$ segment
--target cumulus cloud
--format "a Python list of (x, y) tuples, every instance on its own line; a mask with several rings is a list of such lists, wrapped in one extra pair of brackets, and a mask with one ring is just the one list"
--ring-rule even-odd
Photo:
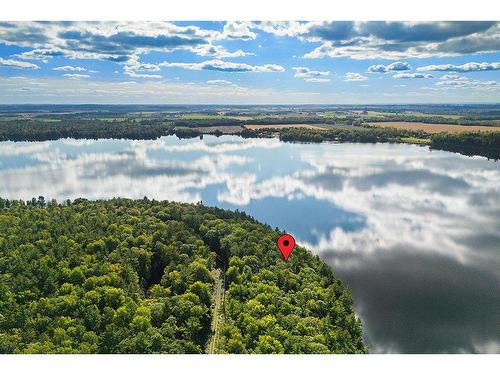
[(304, 80), (305, 82), (316, 83), (326, 83), (332, 81), (328, 78), (305, 78)]
[(422, 79), (426, 78), (429, 79), (434, 77), (430, 74), (414, 73), (399, 73), (392, 76), (395, 78), (402, 79)]
[(500, 70), (500, 62), (488, 63), (484, 62), (480, 63), (474, 62), (469, 62), (471, 63), (466, 63), (462, 65), (443, 64), (441, 65), (431, 65), (419, 67), (418, 66), (417, 71), (437, 71), (460, 72), (464, 73), (469, 72), (487, 71)]
[[(18, 57), (22, 59), (33, 60), (42, 60), (45, 62), (47, 62), (49, 58), (55, 57), (64, 56), (63, 50), (56, 48), (42, 48), (40, 49), (35, 49), (28, 51), (16, 55), (14, 56)], [(10, 44), (15, 44), (14, 42)]]
[(476, 89), (496, 90), (500, 89), (500, 84), (498, 81), (490, 80), (486, 81), (476, 80), (472, 80), (466, 77), (454, 74), (447, 74), (442, 76), (438, 82), (436, 82), (436, 86), (440, 88), (449, 89), (457, 88)]
[(226, 80), (209, 80), (205, 83), (212, 85), (229, 85), (234, 84), (230, 81)]
[(343, 80), (347, 82), (352, 81), (364, 81), (368, 79), (367, 77), (362, 75), (358, 73), (350, 72), (349, 72), (345, 74), (345, 80)]
[(163, 76), (158, 74), (137, 73), (137, 72), (130, 70), (126, 70), (125, 73), (127, 75), (130, 77), (137, 78), (146, 78), (159, 79), (163, 78)]
[(67, 74), (63, 74), (63, 77), (71, 79), (79, 79), (90, 78), (90, 76), (85, 74), (81, 74), (73, 73), (74, 74), (69, 73)]
[(310, 58), (337, 57), (348, 57), (356, 59), (363, 59), (382, 58), (394, 60), (411, 57), (451, 56), (472, 53), (494, 52), (500, 50), (500, 25), (496, 22), (383, 22), (379, 21), (359, 22), (312, 22), (304, 24), (301, 31), (296, 34), (300, 39), (323, 43), (303, 57)]
[(190, 51), (203, 56), (211, 56), (220, 58), (244, 56), (248, 54), (240, 50), (233, 52), (226, 51), (223, 47), (214, 45), (216, 41), (230, 38), (247, 40), (255, 38), (255, 33), (250, 31), (247, 24), (234, 22), (226, 24), (223, 32), (206, 29), (196, 26), (179, 26), (171, 22), (3, 22), (0, 26), (0, 43), (22, 47), (33, 49), (22, 53), (17, 56), (24, 59), (45, 60), (57, 56), (64, 56), (75, 59), (98, 59), (117, 62), (125, 62), (133, 56), (154, 51), (168, 52), (181, 49)]
[(0, 43), (33, 49), (17, 54), (19, 58), (45, 61), (53, 56), (65, 56), (70, 58), (99, 59), (123, 63), (133, 56), (155, 51), (187, 50), (199, 55), (217, 59), (246, 56), (252, 54), (241, 50), (228, 51), (216, 42), (226, 39), (253, 40), (257, 38), (256, 30), (283, 37), (294, 37), (304, 41), (320, 43), (317, 47), (305, 54), (305, 58), (344, 57), (359, 59), (382, 58), (396, 60), (411, 57), (450, 56), (464, 54), (494, 52), (500, 50), (500, 27), (498, 22), (382, 22), (378, 21), (288, 22), (265, 21), (261, 22), (227, 22), (221, 30), (206, 29), (198, 26), (179, 26), (172, 22), (3, 22), (0, 26)]
[(256, 38), (256, 33), (252, 32), (250, 29), (251, 24), (244, 22), (235, 22), (231, 21), (226, 23), (223, 30), (223, 36), (227, 38), (232, 39), (252, 40)]
[[(188, 63), (162, 62), (157, 64), (147, 63), (141, 63), (138, 58), (138, 56), (134, 56), (124, 63), (124, 73), (131, 77), (154, 78), (162, 78), (162, 76), (158, 74), (149, 74), (149, 72), (155, 72), (159, 71), (164, 67), (169, 67), (193, 70), (206, 70), (226, 72), (255, 72), (259, 73), (264, 72), (283, 72), (284, 68), (282, 66), (273, 64), (257, 65), (251, 65), (243, 63), (237, 63), (224, 61), (220, 59), (215, 59), (197, 63)], [(139, 73), (137, 72), (147, 72), (145, 73)]]
[(0, 57), (0, 67), (4, 67), (20, 69), (39, 69), (39, 66), (35, 64), (23, 61), (21, 61), (10, 59), (5, 59)]
[(263, 31), (267, 33), (279, 36), (296, 37), (303, 34), (307, 32), (307, 24), (303, 22), (293, 21), (262, 21), (258, 22), (253, 22), (252, 27)]
[(329, 77), (331, 73), (330, 71), (317, 71), (304, 67), (294, 67), (292, 68), (295, 72), (294, 77), (304, 79), (304, 81), (309, 82), (330, 82), (330, 78)]
[(137, 78), (149, 78), (158, 79), (163, 77), (158, 74), (151, 74), (151, 72), (158, 72), (161, 68), (157, 64), (147, 63), (140, 63), (138, 56), (134, 56), (127, 61), (123, 67), (125, 74), (130, 77)]
[(207, 56), (219, 59), (228, 58), (235, 58), (256, 55), (253, 53), (244, 51), (240, 49), (234, 51), (230, 51), (226, 50), (223, 46), (212, 44), (202, 45), (191, 49), (194, 53), (200, 56)]
[(208, 70), (226, 72), (255, 72), (259, 73), (266, 72), (282, 72), (286, 70), (282, 66), (274, 64), (256, 65), (251, 65), (243, 63), (234, 63), (216, 59), (214, 60), (210, 60), (199, 63), (179, 63), (163, 62), (157, 65), (161, 67), (170, 67), (187, 69), (194, 70)]
[(395, 62), (388, 65), (373, 65), (368, 68), (368, 72), (373, 73), (384, 73), (396, 71), (407, 71), (411, 70), (411, 65), (405, 62), (403, 62), (397, 61), (399, 62)]
[(68, 66), (62, 66), (54, 68), (51, 70), (58, 71), (86, 71), (87, 69), (83, 67), (76, 66), (72, 66), (66, 65)]
[(148, 51), (169, 51), (177, 49), (189, 49), (200, 45), (207, 44), (212, 40), (220, 37), (220, 33), (212, 30), (206, 30), (196, 26), (178, 26), (170, 22), (30, 22), (13, 22), (0, 24), (0, 41), (6, 44), (34, 48), (40, 51), (58, 51), (71, 58), (94, 58), (113, 61), (125, 61), (132, 55), (140, 52), (144, 53)]

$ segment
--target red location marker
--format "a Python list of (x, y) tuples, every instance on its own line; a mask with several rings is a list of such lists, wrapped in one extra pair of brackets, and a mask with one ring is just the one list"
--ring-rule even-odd
[(289, 234), (284, 233), (277, 240), (277, 245), (279, 249), (282, 254), (285, 261), (287, 261), (295, 246), (295, 239)]

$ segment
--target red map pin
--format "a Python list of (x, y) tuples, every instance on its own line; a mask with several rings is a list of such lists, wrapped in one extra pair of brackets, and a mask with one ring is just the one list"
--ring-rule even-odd
[(279, 249), (282, 254), (285, 261), (287, 261), (295, 246), (295, 239), (289, 234), (284, 233), (277, 240), (277, 245)]

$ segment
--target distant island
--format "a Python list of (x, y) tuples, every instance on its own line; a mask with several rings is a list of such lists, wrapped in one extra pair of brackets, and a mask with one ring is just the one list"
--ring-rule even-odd
[(365, 353), (361, 324), (354, 312), (350, 293), (327, 265), (304, 248), (297, 247), (287, 263), (282, 259), (275, 242), (280, 233), (244, 214), (198, 205), (142, 200), (114, 199), (103, 201), (74, 200), (60, 203), (39, 198), (27, 202), (0, 199), (0, 353)]
[(478, 155), (498, 160), (500, 156), (500, 111), (496, 105), (431, 105), (329, 106), (131, 106), (109, 106), (89, 105), (79, 106), (57, 105), (48, 106), (34, 105), (14, 106), (0, 106), (0, 141), (43, 141), (64, 138), (87, 139), (112, 138), (139, 139), (154, 139), (167, 135), (176, 135), (181, 138), (197, 137), (206, 134), (220, 135), (229, 134), (245, 137), (277, 137), (286, 142), (359, 142), (370, 143), (385, 142), (427, 145), (434, 149), (456, 152), (471, 156)]

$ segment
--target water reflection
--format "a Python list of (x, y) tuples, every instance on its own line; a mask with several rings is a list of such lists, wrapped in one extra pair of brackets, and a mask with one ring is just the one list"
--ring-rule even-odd
[(137, 198), (143, 197), (194, 202), (202, 200), (205, 204), (243, 210), (270, 225), (288, 229), (303, 244), (317, 252), (353, 290), (356, 308), (364, 324), (366, 340), (374, 352), (500, 352), (500, 334), (498, 329), (500, 249), (500, 164), (481, 158), (471, 158), (444, 152), (431, 152), (426, 148), (404, 145), (320, 144), (285, 144), (273, 139), (244, 139), (226, 136), (181, 141), (171, 136), (154, 141), (104, 140), (96, 141), (65, 140), (35, 143), (0, 143), (0, 197), (28, 199), (40, 195), (60, 200), (82, 196), (93, 199), (121, 196)]

